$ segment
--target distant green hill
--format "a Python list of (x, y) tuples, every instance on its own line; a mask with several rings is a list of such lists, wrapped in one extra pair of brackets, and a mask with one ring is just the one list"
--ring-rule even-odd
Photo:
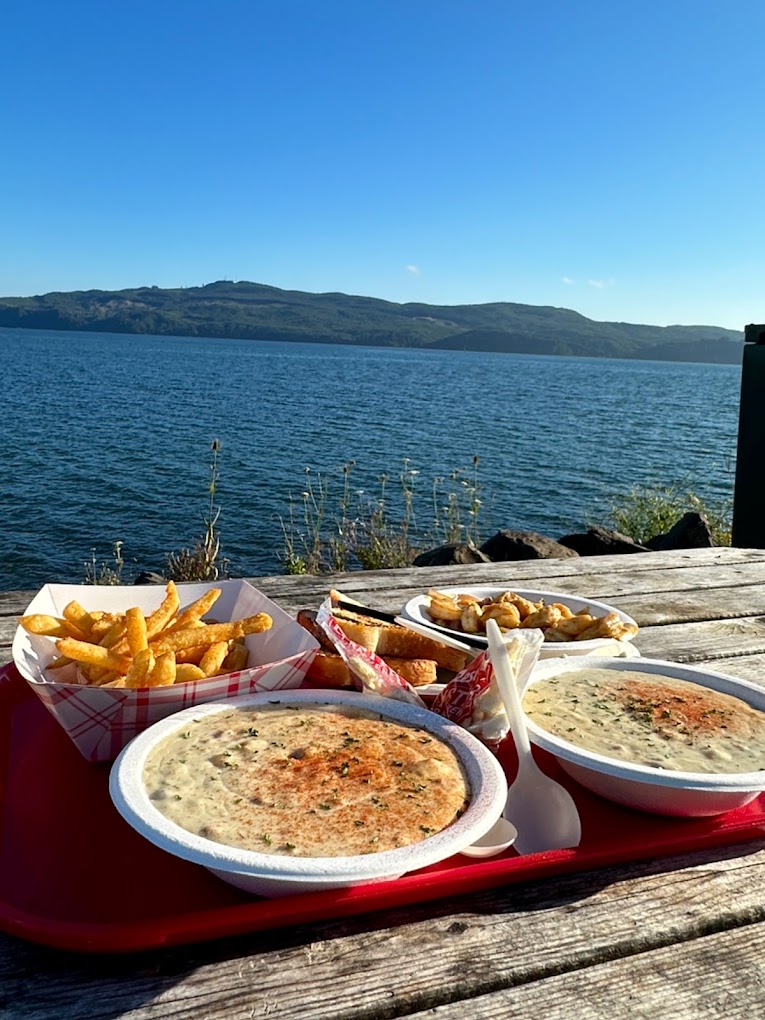
[(173, 289), (147, 287), (111, 292), (98, 290), (48, 294), (25, 298), (0, 298), (0, 326), (9, 327), (312, 342), (584, 356), (731, 363), (740, 363), (744, 333), (712, 326), (653, 326), (593, 321), (569, 309), (508, 303), (444, 306), (411, 303), (399, 304), (373, 298), (334, 293), (314, 294), (246, 282), (219, 281), (202, 287)]

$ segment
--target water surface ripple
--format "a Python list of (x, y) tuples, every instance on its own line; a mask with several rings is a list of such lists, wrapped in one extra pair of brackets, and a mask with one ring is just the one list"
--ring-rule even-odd
[(33, 588), (47, 581), (80, 581), (92, 549), (105, 561), (115, 540), (123, 540), (127, 571), (162, 568), (165, 552), (191, 544), (200, 533), (207, 502), (209, 443), (221, 440), (219, 497), (222, 544), (236, 574), (279, 573), (282, 536), (279, 518), (304, 489), (306, 467), (338, 482), (341, 466), (353, 458), (352, 488), (359, 502), (379, 494), (379, 474), (388, 472), (392, 516), (403, 457), (415, 470), (415, 503), (421, 528), (430, 526), (433, 482), (480, 456), (481, 528), (484, 538), (499, 526), (536, 530), (557, 537), (603, 515), (608, 495), (639, 483), (686, 481), (715, 501), (731, 497), (741, 368), (727, 366), (275, 343), (248, 341), (0, 329), (7, 400), (0, 536), (0, 589)]

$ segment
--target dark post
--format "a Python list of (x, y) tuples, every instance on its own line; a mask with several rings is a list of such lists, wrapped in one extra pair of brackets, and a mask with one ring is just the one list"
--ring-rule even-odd
[(738, 439), (732, 523), (732, 544), (737, 547), (765, 548), (765, 325), (747, 325), (745, 331), (745, 342), (743, 356)]

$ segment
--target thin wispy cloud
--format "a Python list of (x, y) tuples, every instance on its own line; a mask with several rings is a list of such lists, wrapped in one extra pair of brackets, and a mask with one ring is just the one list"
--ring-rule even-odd
[(568, 276), (564, 276), (561, 278), (563, 283), (567, 285), (574, 285), (576, 281), (572, 278)]
[(606, 287), (610, 287), (615, 285), (615, 280), (613, 279), (603, 280), (605, 279), (588, 279), (588, 285), (598, 289), (602, 289)]
[(410, 264), (405, 267), (407, 272), (415, 276), (419, 276), (421, 273), (420, 267), (414, 264)]

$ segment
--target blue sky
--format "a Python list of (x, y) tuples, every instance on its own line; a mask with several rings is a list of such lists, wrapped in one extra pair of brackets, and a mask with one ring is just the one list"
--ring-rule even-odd
[(765, 85), (761, 70), (765, 9), (762, 0), (536, 0), (312, 0), (193, 0), (26, 2), (6, 6), (2, 20), (0, 180), (0, 295), (145, 285), (193, 286), (227, 277), (310, 291), (335, 291), (442, 304), (506, 301), (570, 307), (594, 319), (654, 323), (713, 324), (737, 329), (765, 318)]

